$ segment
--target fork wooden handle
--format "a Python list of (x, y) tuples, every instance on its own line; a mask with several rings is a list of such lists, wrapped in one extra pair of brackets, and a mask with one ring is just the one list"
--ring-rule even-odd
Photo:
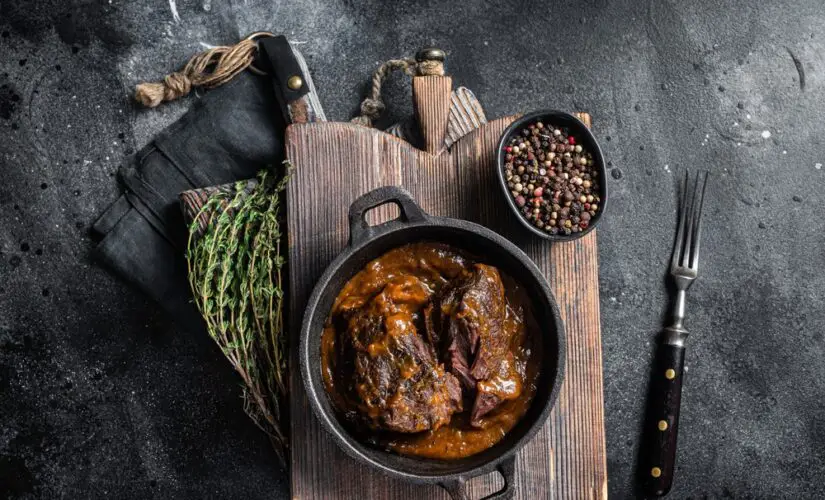
[(659, 347), (656, 355), (655, 366), (648, 403), (648, 415), (643, 433), (643, 446), (647, 446), (642, 456), (640, 473), (645, 494), (652, 496), (662, 496), (667, 494), (671, 488), (673, 480), (677, 446), (677, 437), (682, 385), (685, 347), (663, 343)]

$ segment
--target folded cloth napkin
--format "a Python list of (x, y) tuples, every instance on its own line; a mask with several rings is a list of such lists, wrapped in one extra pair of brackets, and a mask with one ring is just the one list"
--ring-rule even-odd
[[(187, 232), (180, 209), (179, 194), (184, 191), (253, 177), (263, 167), (283, 161), (283, 137), (291, 97), (316, 103), (316, 111), (323, 115), (303, 59), (281, 36), (265, 40), (271, 50), (262, 50), (267, 61), (256, 61), (256, 66), (270, 70), (266, 76), (243, 72), (226, 85), (206, 93), (182, 118), (165, 130), (131, 159), (119, 172), (125, 193), (94, 223), (92, 230), (101, 239), (95, 250), (95, 258), (155, 300), (187, 329), (203, 330), (203, 321), (190, 299), (191, 295), (186, 277), (185, 253)], [(299, 69), (304, 71), (305, 91), (286, 99), (280, 91), (287, 77), (278, 71), (280, 66), (286, 67), (291, 75)]]

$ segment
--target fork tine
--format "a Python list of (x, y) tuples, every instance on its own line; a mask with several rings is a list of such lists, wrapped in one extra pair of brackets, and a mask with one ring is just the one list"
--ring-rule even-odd
[(684, 229), (687, 216), (688, 200), (687, 193), (689, 181), (689, 173), (686, 169), (682, 192), (683, 191), (680, 209), (679, 222), (677, 233), (674, 244), (672, 255), (670, 271), (672, 272), (679, 266), (679, 262), (683, 249), (683, 245)]
[[(694, 217), (695, 221), (695, 230), (693, 246), (690, 249), (691, 258), (690, 263), (690, 268), (695, 271), (698, 271), (698, 257), (700, 244), (701, 228), (701, 221), (704, 198), (707, 180), (709, 175), (709, 171), (704, 171), (704, 177), (698, 201), (698, 208), (695, 212)], [(697, 178), (697, 184), (698, 182), (698, 176)]]
[[(693, 195), (689, 198), (690, 200), (688, 212), (688, 219), (685, 231), (684, 240), (682, 244), (682, 257), (680, 266), (686, 268), (689, 266), (690, 258), (690, 252), (694, 227), (694, 214), (696, 206), (696, 202), (699, 185), (699, 176), (697, 175), (693, 183)], [(686, 185), (686, 199), (688, 192), (688, 188)]]

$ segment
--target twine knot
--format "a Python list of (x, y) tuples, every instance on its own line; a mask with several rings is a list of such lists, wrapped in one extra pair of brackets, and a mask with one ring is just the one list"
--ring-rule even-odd
[(444, 70), (443, 61), (435, 60), (424, 60), (419, 62), (418, 60), (416, 69), (419, 76), (444, 76)]
[(163, 82), (157, 82), (143, 83), (136, 86), (135, 93), (135, 98), (144, 106), (152, 108), (157, 106), (164, 101), (171, 101), (186, 95), (191, 91), (192, 83), (190, 79), (184, 74), (175, 72), (168, 75), (164, 78)]
[(362, 101), (360, 108), (361, 114), (352, 120), (353, 123), (367, 127), (371, 127), (374, 120), (377, 120), (386, 107), (380, 97), (376, 99), (368, 97)]
[(148, 82), (137, 85), (135, 91), (135, 98), (146, 107), (155, 107), (165, 101), (171, 101), (189, 94), (194, 87), (209, 89), (217, 87), (227, 82), (244, 70), (252, 66), (257, 48), (257, 39), (264, 36), (274, 36), (270, 33), (258, 32), (251, 35), (233, 46), (219, 46), (193, 56), (181, 70), (165, 76), (162, 82)]
[(385, 105), (379, 97), (378, 99), (366, 98), (361, 104), (360, 110), (362, 114), (370, 116), (372, 118), (376, 118), (385, 109)]

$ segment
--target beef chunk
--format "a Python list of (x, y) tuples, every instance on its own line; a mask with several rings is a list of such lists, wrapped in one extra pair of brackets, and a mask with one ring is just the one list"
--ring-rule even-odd
[(339, 360), (343, 363), (351, 363), (347, 374), (351, 377), (345, 398), (352, 415), (357, 415), (371, 428), (407, 433), (419, 432), (437, 428), (448, 423), (453, 413), (462, 411), (462, 396), (459, 381), (451, 374), (446, 372), (436, 359), (431, 345), (419, 334), (417, 325), (421, 322), (418, 313), (429, 300), (430, 289), (414, 276), (397, 276), (389, 281), (380, 292), (365, 303), (355, 304), (349, 310), (344, 305), (342, 312), (346, 324)]
[(447, 368), (475, 398), (470, 421), (475, 426), (482, 426), (482, 417), (494, 409), (506, 399), (517, 397), (520, 392), (521, 381), (514, 364), (514, 356), (510, 349), (511, 340), (514, 332), (506, 327), (507, 305), (503, 284), (496, 268), (477, 263), (471, 271), (450, 283), (435, 300), (436, 305), (431, 312), (431, 318), (425, 319), (429, 339), (435, 339), (438, 352), (442, 353)]

